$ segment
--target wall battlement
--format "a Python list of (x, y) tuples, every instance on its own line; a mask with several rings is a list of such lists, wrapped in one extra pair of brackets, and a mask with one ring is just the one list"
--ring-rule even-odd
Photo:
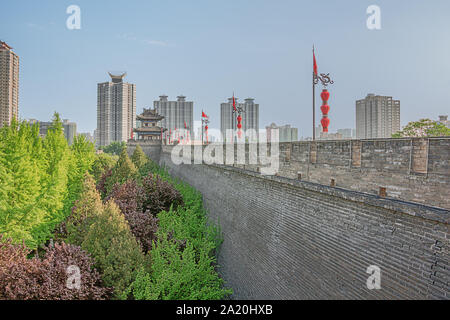
[[(407, 139), (343, 140), (307, 142), (279, 143), (280, 158), (279, 174), (280, 176), (328, 185), (333, 184), (339, 187), (378, 195), (380, 188), (385, 188), (387, 197), (450, 209), (450, 138)], [(248, 164), (250, 146), (246, 144), (245, 148), (246, 152), (245, 164), (237, 164), (233, 166), (253, 171), (260, 171), (262, 164)], [(162, 146), (163, 152), (171, 152), (173, 146)], [(238, 146), (234, 145), (234, 153), (235, 163), (238, 163), (237, 152)], [(226, 146), (223, 146), (223, 157), (226, 158)], [(194, 157), (194, 145), (190, 154)], [(270, 146), (266, 147), (270, 154)]]

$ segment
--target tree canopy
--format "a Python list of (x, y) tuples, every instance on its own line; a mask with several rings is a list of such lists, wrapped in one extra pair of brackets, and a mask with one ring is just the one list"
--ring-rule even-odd
[(428, 119), (421, 119), (418, 121), (409, 122), (402, 130), (397, 132), (392, 135), (393, 138), (412, 137), (431, 137), (450, 136), (450, 129), (443, 124), (439, 122)]

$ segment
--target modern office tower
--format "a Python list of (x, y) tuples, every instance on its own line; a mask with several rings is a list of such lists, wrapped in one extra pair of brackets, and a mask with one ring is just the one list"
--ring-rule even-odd
[(109, 73), (111, 78), (111, 82), (98, 83), (97, 118), (97, 129), (96, 142), (98, 146), (103, 146), (108, 145), (112, 142), (117, 141), (126, 141), (131, 138), (133, 128), (135, 128), (136, 118), (136, 88), (135, 84), (126, 83), (123, 80), (127, 73), (116, 75)]
[(4, 42), (0, 41), (0, 127), (10, 124), (13, 118), (18, 118), (19, 90), (19, 56), (13, 52), (11, 47)]
[(166, 128), (166, 133), (173, 133), (177, 129), (185, 130), (185, 123), (186, 125), (186, 130), (188, 130), (190, 134), (191, 140), (194, 136), (193, 125), (193, 101), (186, 101), (186, 97), (181, 95), (177, 97), (177, 101), (168, 101), (168, 96), (162, 94), (159, 101), (154, 101), (154, 107), (156, 111), (160, 116), (164, 117), (161, 121), (161, 127)]
[[(235, 98), (236, 104), (236, 108), (241, 107), (243, 111), (241, 115), (242, 117), (242, 130), (246, 131), (249, 129), (255, 129), (255, 136), (247, 137), (249, 141), (257, 141), (258, 137), (259, 125), (259, 104), (254, 104), (254, 99), (250, 98), (245, 99), (243, 103), (238, 103), (238, 98)], [(221, 103), (221, 132), (225, 142), (226, 136), (226, 131), (230, 129), (237, 130), (237, 114), (233, 112), (233, 98), (229, 98), (227, 103)]]
[(298, 128), (294, 128), (290, 125), (278, 126), (274, 123), (273, 122), (270, 126), (266, 126), (266, 133), (267, 141), (270, 142), (272, 129), (277, 130), (278, 128), (279, 142), (289, 142), (298, 141)]
[(372, 94), (368, 94), (366, 98), (361, 100), (356, 100), (356, 138), (359, 139), (382, 138), (390, 138), (392, 135), (400, 130), (400, 100), (393, 100), (392, 97), (386, 96), (381, 96)]

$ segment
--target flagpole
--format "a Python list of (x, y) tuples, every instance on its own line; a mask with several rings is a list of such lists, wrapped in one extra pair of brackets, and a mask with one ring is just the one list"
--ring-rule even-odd
[[(313, 108), (312, 113), (313, 111), (312, 124), (313, 136), (312, 140), (315, 141), (315, 78), (314, 80), (315, 74), (313, 69), (312, 78), (312, 106)], [(314, 56), (314, 44), (313, 46), (313, 58)]]
[(312, 122), (313, 136), (312, 140), (315, 141), (315, 88), (314, 77), (314, 73), (313, 71), (312, 86), (312, 94), (313, 104), (312, 102), (313, 110), (313, 118)]
[(202, 114), (201, 121), (202, 131), (201, 144), (203, 145), (204, 138), (203, 127), (203, 108), (202, 110)]

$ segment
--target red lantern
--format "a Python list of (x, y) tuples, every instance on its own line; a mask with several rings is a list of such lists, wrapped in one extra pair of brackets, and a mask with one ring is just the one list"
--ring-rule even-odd
[(321, 119), (321, 123), (323, 128), (323, 132), (328, 132), (328, 128), (330, 121), (331, 120), (327, 117), (325, 117)]
[(323, 118), (321, 119), (321, 123), (323, 128), (323, 132), (328, 132), (328, 128), (330, 123), (330, 119), (328, 117), (328, 113), (330, 110), (330, 106), (328, 105), (328, 101), (330, 97), (330, 94), (327, 89), (323, 89), (322, 94), (321, 92), (321, 97), (323, 101), (321, 108), (321, 110), (323, 114)]
[(324, 103), (325, 105), (329, 99), (330, 95), (330, 93), (326, 90), (328, 89), (323, 89), (322, 94), (321, 92), (321, 97)]
[(321, 106), (321, 110), (323, 114), (323, 115), (327, 115), (330, 109), (330, 106), (326, 104), (327, 105), (323, 105)]
[(238, 129), (241, 129), (242, 128), (242, 124), (240, 123), (238, 123), (237, 126)]

